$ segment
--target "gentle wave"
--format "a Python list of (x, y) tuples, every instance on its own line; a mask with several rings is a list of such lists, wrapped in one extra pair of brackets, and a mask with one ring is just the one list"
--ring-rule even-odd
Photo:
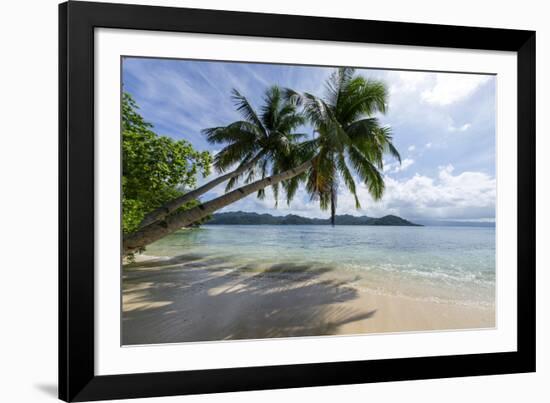
[(494, 307), (495, 297), (495, 238), (494, 229), (429, 227), (375, 227), (281, 226), (211, 226), (193, 230), (185, 230), (169, 236), (147, 248), (147, 254), (158, 256), (198, 255), (207, 260), (217, 259), (242, 270), (261, 270), (278, 265), (287, 271), (316, 268), (339, 270), (360, 275), (361, 285), (370, 291), (435, 302)]

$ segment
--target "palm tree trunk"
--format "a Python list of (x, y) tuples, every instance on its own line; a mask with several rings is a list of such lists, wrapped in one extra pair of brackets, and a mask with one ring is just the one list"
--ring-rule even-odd
[(334, 227), (335, 225), (336, 205), (336, 198), (335, 200), (336, 195), (334, 185), (331, 185), (331, 216), (330, 218), (331, 222), (331, 226)]
[(335, 225), (335, 213), (336, 209), (335, 206), (334, 201), (331, 197), (331, 218), (330, 216), (331, 226), (334, 227)]
[(268, 186), (273, 185), (292, 178), (304, 172), (312, 166), (312, 159), (294, 168), (283, 172), (257, 181), (232, 191), (198, 206), (169, 217), (163, 221), (156, 222), (135, 232), (124, 237), (123, 242), (123, 254), (127, 255), (182, 228), (190, 225), (200, 220), (214, 212)]
[(146, 215), (142, 222), (140, 224), (138, 229), (141, 229), (163, 219), (178, 208), (190, 201), (196, 199), (218, 185), (228, 180), (241, 174), (255, 165), (260, 158), (264, 155), (264, 152), (260, 152), (248, 163), (241, 166), (229, 173), (222, 175), (203, 185), (193, 190), (188, 192), (181, 196), (166, 203), (152, 212)]

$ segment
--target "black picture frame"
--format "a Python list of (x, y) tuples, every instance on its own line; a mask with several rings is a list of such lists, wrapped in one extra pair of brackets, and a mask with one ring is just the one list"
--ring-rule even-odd
[[(329, 385), (528, 372), (535, 372), (535, 32), (517, 30), (281, 15), (73, 1), (59, 5), (59, 398), (66, 401), (82, 401)], [(350, 42), (509, 51), (517, 52), (518, 174), (517, 346), (517, 352), (512, 352), (273, 366), (96, 376), (94, 370), (94, 28), (108, 28), (235, 35)]]

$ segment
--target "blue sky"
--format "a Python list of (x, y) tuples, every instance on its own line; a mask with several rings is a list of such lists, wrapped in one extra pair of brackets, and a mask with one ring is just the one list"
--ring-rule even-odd
[[(383, 80), (389, 89), (389, 105), (387, 114), (378, 116), (382, 123), (391, 126), (395, 144), (404, 160), (401, 166), (390, 157), (386, 157), (384, 170), (386, 189), (383, 199), (374, 203), (363, 185), (357, 189), (363, 209), (356, 210), (351, 196), (342, 185), (338, 197), (338, 214), (367, 215), (377, 217), (392, 213), (412, 220), (435, 219), (492, 221), (495, 216), (496, 185), (495, 174), (495, 157), (496, 77), (486, 75), (358, 69), (358, 73), (368, 78)], [(159, 134), (190, 141), (196, 149), (216, 152), (221, 146), (208, 144), (200, 132), (204, 128), (226, 125), (240, 118), (230, 98), (231, 88), (237, 88), (259, 110), (264, 90), (272, 84), (323, 95), (325, 79), (335, 70), (329, 67), (320, 67), (136, 58), (125, 58), (123, 62), (123, 86), (136, 100), (145, 119), (154, 125), (154, 130)], [(282, 201), (276, 211), (270, 190), (265, 200), (258, 200), (253, 194), (223, 210), (225, 211), (251, 211), (279, 215), (292, 213), (312, 217), (324, 217), (328, 215), (301, 189), (289, 207)], [(205, 195), (204, 200), (221, 195), (225, 189), (221, 186)], [(200, 184), (210, 178), (199, 178)]]

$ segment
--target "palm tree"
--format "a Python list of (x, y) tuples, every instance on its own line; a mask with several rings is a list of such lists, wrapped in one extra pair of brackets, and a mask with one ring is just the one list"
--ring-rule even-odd
[[(270, 161), (277, 160), (277, 154), (287, 154), (290, 146), (306, 134), (292, 133), (296, 128), (305, 123), (304, 117), (298, 112), (295, 104), (285, 101), (279, 87), (273, 86), (266, 90), (264, 97), (264, 103), (258, 115), (246, 98), (234, 88), (232, 92), (232, 98), (243, 119), (232, 123), (227, 126), (209, 128), (202, 131), (211, 144), (226, 144), (221, 151), (215, 155), (214, 166), (221, 175), (205, 184), (170, 201), (148, 214), (140, 224), (140, 229), (163, 220), (177, 209), (190, 201), (198, 198), (220, 184), (228, 181), (226, 191), (234, 187), (242, 176), (247, 175), (246, 181), (250, 182), (259, 173), (262, 177), (266, 176)], [(263, 197), (264, 193), (260, 190), (259, 197)], [(236, 165), (236, 169), (226, 172)]]
[(231, 191), (214, 199), (201, 204), (198, 206), (182, 212), (174, 214), (168, 217), (163, 221), (154, 223), (135, 232), (124, 237), (123, 242), (123, 253), (126, 255), (142, 248), (149, 244), (162, 238), (167, 235), (192, 224), (200, 220), (214, 212), (251, 194), (262, 190), (268, 186), (281, 183), (303, 173), (312, 166), (312, 161), (309, 160), (296, 167), (264, 178)]
[(379, 170), (383, 168), (383, 154), (388, 152), (400, 160), (399, 154), (393, 145), (389, 128), (381, 127), (378, 121), (373, 115), (378, 112), (384, 113), (386, 109), (387, 92), (384, 84), (378, 81), (371, 81), (355, 75), (353, 69), (343, 68), (334, 73), (327, 83), (327, 96), (322, 99), (306, 93), (301, 94), (291, 90), (286, 90), (286, 97), (292, 105), (302, 105), (306, 116), (315, 128), (316, 137), (300, 144), (289, 143), (288, 152), (272, 153), (271, 176), (262, 175), (262, 178), (188, 210), (168, 217), (165, 221), (152, 224), (124, 238), (124, 254), (129, 253), (161, 238), (255, 192), (261, 192), (268, 186), (272, 186), (276, 193), (280, 183), (286, 189), (288, 202), (296, 191), (299, 181), (305, 181), (308, 192), (314, 197), (319, 197), (321, 208), (326, 209), (330, 206), (333, 223), (336, 206), (336, 189), (339, 175), (355, 198), (356, 206), (360, 208), (352, 169), (366, 185), (371, 195), (377, 200), (382, 196), (384, 189), (384, 180)]
[(372, 80), (356, 75), (353, 68), (340, 68), (331, 75), (326, 84), (326, 94), (322, 99), (307, 93), (301, 94), (289, 89), (285, 95), (294, 102), (303, 106), (306, 116), (314, 127), (317, 137), (312, 141), (310, 146), (318, 150), (318, 157), (307, 175), (306, 188), (313, 198), (319, 198), (321, 210), (331, 209), (331, 225), (335, 225), (338, 185), (341, 179), (355, 199), (356, 208), (360, 208), (353, 171), (364, 184), (375, 201), (381, 198), (384, 190), (384, 180), (380, 171), (383, 167), (383, 154), (389, 153), (400, 161), (400, 156), (393, 144), (390, 129), (386, 127), (381, 127), (374, 114), (386, 112), (387, 98), (387, 91), (383, 82)]

